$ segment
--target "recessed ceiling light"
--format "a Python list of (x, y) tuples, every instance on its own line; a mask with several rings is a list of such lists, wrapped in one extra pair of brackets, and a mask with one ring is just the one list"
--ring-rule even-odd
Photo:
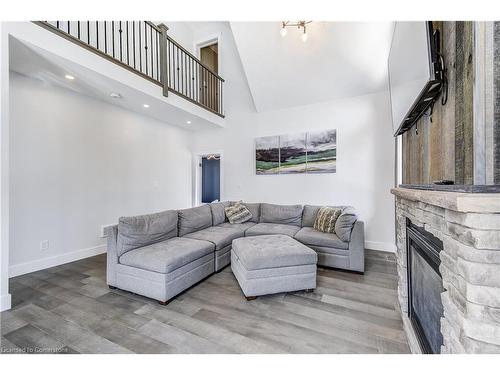
[(186, 121), (187, 124), (191, 124), (191, 121), (189, 120)]
[(75, 77), (71, 75), (67, 74), (65, 76), (66, 79), (73, 80), (75, 79)]
[(143, 104), (144, 109), (145, 108), (149, 108), (151, 106), (148, 104)]
[(121, 94), (113, 92), (112, 92), (108, 95), (111, 97), (116, 99), (120, 99), (122, 97)]

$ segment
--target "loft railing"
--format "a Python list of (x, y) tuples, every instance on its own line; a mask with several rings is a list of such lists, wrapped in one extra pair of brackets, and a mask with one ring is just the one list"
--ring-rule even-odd
[(218, 115), (223, 117), (223, 87), (224, 79), (203, 64), (195, 57), (167, 34), (168, 28), (162, 24), (158, 26), (148, 21), (37, 21), (35, 23), (65, 38), (82, 46), (162, 87), (165, 96), (172, 92)]

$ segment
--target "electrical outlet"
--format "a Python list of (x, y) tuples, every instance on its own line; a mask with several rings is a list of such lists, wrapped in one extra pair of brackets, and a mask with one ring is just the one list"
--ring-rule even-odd
[(40, 242), (40, 250), (44, 251), (49, 249), (49, 242), (48, 240), (44, 240)]

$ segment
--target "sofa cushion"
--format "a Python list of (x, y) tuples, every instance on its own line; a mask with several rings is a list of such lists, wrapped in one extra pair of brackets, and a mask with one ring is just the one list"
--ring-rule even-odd
[(250, 221), (248, 222), (247, 222), (239, 224), (232, 224), (228, 222), (223, 223), (218, 225), (218, 227), (229, 228), (231, 228), (239, 231), (242, 233), (242, 237), (244, 235), (246, 230), (256, 225), (256, 224)]
[(152, 214), (119, 218), (118, 226), (117, 249), (117, 255), (119, 256), (131, 250), (158, 242), (164, 241), (177, 236), (178, 215), (176, 210), (170, 210)]
[(244, 205), (239, 202), (237, 202), (225, 208), (225, 212), (226, 216), (231, 224), (238, 224), (243, 223), (249, 221), (252, 217), (251, 212)]
[(210, 242), (187, 238), (181, 238), (178, 237), (146, 246), (129, 251), (121, 256), (118, 261), (122, 264), (146, 270), (165, 274), (173, 271), (208, 254), (213, 253), (214, 249), (214, 245)]
[(310, 249), (294, 239), (284, 235), (267, 235), (249, 238), (247, 237), (233, 240), (233, 252), (247, 270), (282, 267), (288, 267), (300, 265), (316, 264), (317, 260), (317, 255), (315, 251)]
[(335, 224), (335, 232), (338, 237), (343, 241), (349, 242), (351, 238), (351, 234), (354, 224), (357, 220), (357, 216), (353, 207), (347, 207), (343, 209), (341, 214), (337, 220)]
[(313, 227), (315, 230), (327, 233), (335, 233), (335, 224), (342, 211), (343, 210), (335, 208), (327, 207), (321, 207), (318, 211), (316, 217)]
[(190, 233), (182, 238), (189, 238), (207, 241), (212, 242), (215, 246), (215, 250), (220, 250), (225, 247), (231, 244), (232, 240), (236, 238), (244, 236), (244, 232), (240, 230), (235, 228), (230, 228), (217, 226), (213, 226), (196, 232)]
[(278, 205), (272, 204), (262, 203), (260, 209), (260, 223), (291, 224), (289, 225), (301, 226), (302, 212), (302, 205)]
[(260, 208), (261, 204), (259, 203), (249, 203), (243, 202), (242, 204), (251, 212), (252, 216), (252, 217), (249, 221), (254, 223), (258, 223), (259, 222), (260, 214)]
[(280, 234), (287, 235), (292, 237), (298, 232), (300, 228), (294, 225), (283, 224), (265, 223), (259, 223), (246, 230), (245, 236), (252, 236), (265, 235)]
[(347, 250), (349, 245), (348, 242), (343, 241), (335, 234), (331, 233), (327, 233), (318, 231), (313, 228), (309, 227), (303, 227), (295, 234), (294, 238), (302, 243), (306, 245), (314, 246), (329, 247)]
[(195, 232), (206, 228), (212, 226), (212, 213), (209, 205), (205, 205), (197, 207), (181, 210), (178, 211), (179, 215), (179, 220), (178, 224), (179, 228), (179, 236), (183, 236), (189, 233)]
[(218, 225), (227, 221), (227, 220), (224, 209), (232, 203), (228, 201), (223, 201), (225, 202), (210, 203), (209, 205), (211, 210), (212, 216), (212, 225)]
[[(322, 207), (324, 207), (325, 206), (315, 205), (305, 205), (303, 209), (302, 222), (302, 226), (305, 227), (313, 227), (317, 214), (318, 210)], [(326, 206), (328, 207), (340, 209), (344, 209), (346, 207), (344, 206)]]

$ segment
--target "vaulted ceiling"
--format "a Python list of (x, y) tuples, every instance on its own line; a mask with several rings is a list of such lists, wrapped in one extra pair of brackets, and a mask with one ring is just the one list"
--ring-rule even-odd
[(300, 39), (301, 31), (290, 27), (285, 38), (280, 35), (281, 22), (231, 22), (230, 24), (257, 111), (263, 111), (309, 104), (338, 98), (361, 95), (381, 91), (388, 89), (387, 63), (394, 23), (389, 22), (364, 23), (360, 22), (313, 22), (307, 26), (308, 39), (305, 43)]

